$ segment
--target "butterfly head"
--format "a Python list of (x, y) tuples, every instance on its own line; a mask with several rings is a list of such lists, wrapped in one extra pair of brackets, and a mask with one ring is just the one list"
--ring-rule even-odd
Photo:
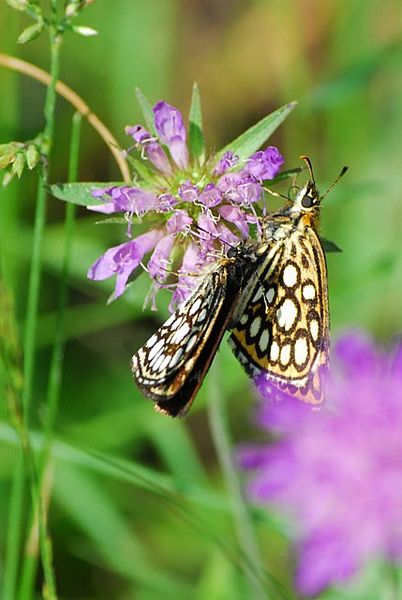
[(311, 162), (307, 156), (301, 156), (300, 158), (305, 161), (310, 174), (310, 178), (304, 186), (299, 190), (290, 210), (291, 213), (297, 213), (301, 214), (305, 213), (316, 212), (321, 202), (321, 197), (317, 189)]
[(318, 215), (318, 210), (321, 202), (327, 194), (346, 172), (348, 168), (344, 166), (339, 175), (326, 191), (321, 196), (316, 185), (312, 165), (310, 159), (306, 156), (302, 155), (300, 158), (305, 161), (310, 177), (306, 184), (299, 190), (295, 199), (290, 208), (290, 214), (296, 214), (300, 215), (307, 214), (314, 216)]

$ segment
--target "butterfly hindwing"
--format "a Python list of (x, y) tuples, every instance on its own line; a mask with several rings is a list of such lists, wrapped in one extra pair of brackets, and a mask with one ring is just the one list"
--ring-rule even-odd
[(273, 240), (266, 251), (265, 260), (261, 261), (257, 274), (248, 290), (247, 302), (243, 302), (242, 312), (238, 314), (229, 341), (236, 355), (251, 376), (255, 377), (262, 373), (268, 381), (272, 382), (273, 387), (307, 402), (317, 404), (323, 401), (322, 372), (328, 368), (329, 334), (329, 320), (326, 265), (324, 253), (316, 231), (311, 227), (289, 230), (282, 239)]

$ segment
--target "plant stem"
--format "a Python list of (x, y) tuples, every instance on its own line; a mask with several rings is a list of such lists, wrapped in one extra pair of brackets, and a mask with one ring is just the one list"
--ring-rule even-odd
[[(44, 441), (38, 467), (38, 484), (41, 490), (38, 500), (46, 496), (48, 466), (51, 451), (54, 428), (57, 414), (61, 387), (64, 346), (64, 319), (67, 300), (67, 285), (70, 261), (70, 253), (74, 229), (75, 205), (71, 203), (66, 203), (65, 215), (63, 254), (55, 335), (49, 373), (49, 378), (47, 392), (47, 407), (46, 420), (44, 428)], [(21, 598), (29, 598), (33, 588), (36, 575), (38, 550), (37, 545), (38, 538), (35, 534), (39, 523), (38, 514), (39, 506), (36, 502), (32, 508), (30, 520), (30, 532), (29, 539), (36, 540), (36, 547), (25, 557), (19, 593)], [(75, 113), (72, 122), (72, 132), (70, 148), (68, 180), (70, 182), (77, 180), (80, 130), (82, 117), (79, 113)], [(47, 564), (52, 557), (47, 554), (49, 549), (45, 546), (42, 550), (47, 558)]]
[(218, 383), (217, 356), (215, 358), (208, 381), (209, 387), (208, 418), (211, 432), (218, 458), (221, 467), (232, 504), (235, 527), (239, 543), (245, 558), (245, 568), (250, 587), (250, 593), (248, 597), (262, 600), (268, 598), (263, 584), (265, 578), (262, 560), (259, 552), (248, 510), (242, 491), (232, 452), (230, 436), (222, 396)]
[[(45, 123), (43, 134), (43, 145), (42, 149), (43, 165), (39, 176), (35, 215), (32, 255), (28, 287), (26, 317), (23, 345), (24, 355), (23, 373), (24, 385), (22, 393), (22, 422), (25, 432), (29, 432), (29, 421), (33, 392), (33, 379), (35, 363), (35, 350), (42, 261), (42, 249), (43, 237), (46, 215), (46, 200), (48, 180), (48, 163), (51, 150), (54, 130), (54, 121), (56, 94), (55, 89), (59, 71), (59, 56), (61, 37), (57, 34), (55, 26), (50, 26), (51, 50), (51, 80), (47, 90), (44, 109)], [(11, 556), (19, 552), (18, 533), (22, 531), (24, 516), (24, 498), (23, 491), (24, 469), (31, 476), (31, 491), (35, 499), (40, 490), (35, 490), (35, 464), (33, 455), (29, 459), (30, 465), (18, 462), (12, 488), (10, 503), (11, 507), (7, 540), (11, 540), (13, 531), (17, 533), (17, 540), (13, 540), (11, 546), (7, 544), (6, 553), (11, 552)], [(17, 565), (13, 559), (6, 583), (7, 589), (15, 590), (18, 577)], [(50, 575), (48, 565), (44, 566), (46, 584), (51, 598), (54, 590), (54, 580)], [(29, 443), (26, 451), (29, 455)], [(42, 534), (44, 525), (42, 522)], [(44, 543), (49, 544), (46, 539)]]

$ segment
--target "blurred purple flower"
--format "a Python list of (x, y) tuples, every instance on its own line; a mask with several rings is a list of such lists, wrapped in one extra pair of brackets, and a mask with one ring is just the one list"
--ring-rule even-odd
[(228, 245), (237, 245), (241, 239), (250, 235), (249, 224), (256, 224), (254, 203), (261, 199), (263, 192), (261, 180), (274, 177), (284, 161), (280, 154), (274, 147), (253, 155), (240, 169), (239, 157), (229, 150), (219, 158), (210, 157), (207, 161), (193, 157), (191, 163), (187, 143), (187, 131), (181, 113), (174, 107), (161, 100), (153, 108), (154, 134), (141, 125), (127, 126), (125, 132), (133, 138), (135, 148), (140, 151), (143, 159), (148, 160), (153, 168), (144, 169), (144, 180), (137, 186), (114, 186), (92, 190), (99, 203), (88, 206), (90, 210), (106, 214), (123, 213), (128, 224), (127, 234), (130, 238), (133, 218), (152, 218), (152, 225), (149, 237), (144, 234), (126, 243), (107, 250), (89, 270), (88, 277), (92, 279), (102, 279), (116, 275), (116, 287), (112, 299), (121, 295), (131, 274), (145, 259), (146, 255), (153, 251), (146, 268), (152, 280), (152, 299), (162, 286), (173, 287), (167, 281), (174, 271), (178, 272), (177, 286), (170, 306), (171, 310), (187, 298), (197, 282), (196, 275), (205, 272)]
[(302, 594), (313, 595), (330, 585), (345, 581), (369, 560), (382, 556), (390, 560), (402, 560), (402, 343), (391, 357), (379, 352), (369, 340), (360, 333), (351, 333), (340, 340), (335, 349), (336, 372), (329, 384), (327, 406), (316, 412), (293, 398), (275, 404), (264, 399), (258, 415), (259, 425), (280, 436), (276, 443), (245, 447), (240, 453), (241, 466), (254, 472), (249, 488), (250, 495), (261, 502), (270, 503), (293, 517), (298, 527), (296, 538), (299, 560), (296, 575), (297, 586)]

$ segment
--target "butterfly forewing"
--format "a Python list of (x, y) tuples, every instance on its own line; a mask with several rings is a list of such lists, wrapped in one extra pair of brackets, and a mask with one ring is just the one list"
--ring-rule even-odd
[(146, 395), (154, 400), (158, 409), (172, 416), (183, 416), (190, 406), (211, 363), (230, 320), (241, 290), (247, 268), (241, 257), (223, 259), (217, 269), (208, 274), (188, 300), (164, 323), (148, 341), (132, 358), (132, 370), (138, 386)]
[(315, 405), (322, 402), (324, 394), (322, 376), (328, 365), (329, 333), (329, 320), (326, 265), (324, 253), (317, 234), (312, 227), (283, 229), (284, 234), (281, 239), (272, 240), (265, 253), (265, 259), (260, 262), (257, 276), (247, 290), (247, 300), (242, 302), (242, 310), (235, 315), (235, 324), (229, 341), (235, 353), (250, 375), (255, 377), (262, 373), (272, 384), (274, 397), (276, 389)]

